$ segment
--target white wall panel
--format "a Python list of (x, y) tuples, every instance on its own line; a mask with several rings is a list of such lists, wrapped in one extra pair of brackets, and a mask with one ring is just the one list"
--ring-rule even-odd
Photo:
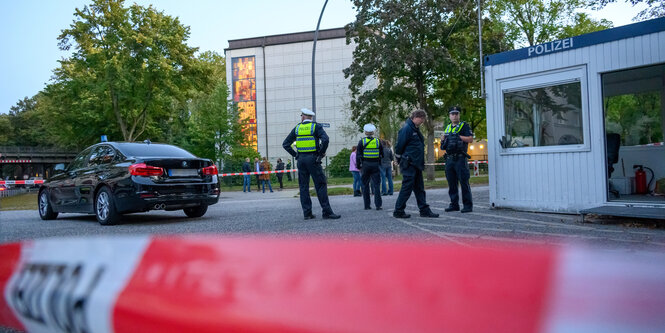
[[(604, 122), (601, 85), (601, 73), (665, 62), (665, 31), (611, 42), (486, 67), (488, 141), (490, 186), (490, 204), (501, 207), (540, 211), (573, 212), (605, 203), (607, 190), (605, 169)], [(588, 129), (583, 140), (590, 148), (585, 151), (578, 151), (543, 153), (503, 154), (498, 142), (503, 133), (503, 108), (499, 83), (503, 79), (576, 66), (586, 66), (586, 90), (588, 97), (586, 104), (587, 112), (582, 115)]]

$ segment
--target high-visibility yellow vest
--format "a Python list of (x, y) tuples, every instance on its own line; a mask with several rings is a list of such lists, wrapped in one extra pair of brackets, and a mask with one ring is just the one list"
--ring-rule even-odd
[(363, 142), (362, 142), (364, 147), (363, 154), (363, 158), (379, 158), (379, 143), (378, 139), (374, 138), (363, 138)]
[(444, 131), (444, 133), (448, 134), (453, 133), (451, 134), (456, 134), (460, 132), (465, 123), (463, 121), (459, 123), (457, 127), (452, 127), (452, 124), (447, 125), (447, 126)]
[(316, 141), (313, 135), (315, 130), (315, 123), (311, 122), (297, 124), (296, 131), (297, 138), (296, 141), (296, 148), (299, 153), (316, 152)]

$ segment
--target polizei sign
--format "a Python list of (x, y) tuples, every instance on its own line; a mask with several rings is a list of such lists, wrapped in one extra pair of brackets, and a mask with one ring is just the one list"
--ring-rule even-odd
[(557, 51), (568, 49), (573, 47), (573, 38), (565, 38), (567, 39), (558, 40), (534, 46), (528, 47), (528, 57), (541, 55)]

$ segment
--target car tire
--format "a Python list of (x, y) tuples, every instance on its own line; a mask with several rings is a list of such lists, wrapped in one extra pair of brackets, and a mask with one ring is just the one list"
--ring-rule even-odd
[(108, 187), (104, 186), (97, 193), (95, 197), (94, 211), (98, 222), (102, 225), (112, 225), (118, 222), (120, 218), (120, 214), (118, 213), (116, 209), (113, 195), (111, 191)]
[(200, 206), (185, 208), (183, 210), (186, 215), (190, 218), (196, 218), (201, 217), (207, 212), (208, 206), (207, 204), (201, 204)]
[(39, 194), (38, 199), (38, 207), (40, 218), (43, 220), (52, 220), (57, 218), (58, 212), (53, 211), (52, 205), (51, 205), (47, 189), (43, 189)]

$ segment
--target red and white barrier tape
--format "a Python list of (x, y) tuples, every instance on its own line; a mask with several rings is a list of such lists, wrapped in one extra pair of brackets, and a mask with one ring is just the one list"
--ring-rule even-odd
[(641, 147), (648, 146), (646, 147), (653, 146), (661, 146), (665, 145), (665, 143), (663, 142), (659, 142), (655, 143), (652, 143), (640, 145), (635, 145)]
[(574, 247), (510, 247), (506, 245), (481, 243), (473, 247), (422, 241), (246, 238), (230, 238), (191, 236), (148, 236), (120, 238), (48, 239), (0, 245), (0, 288), (4, 296), (0, 301), (0, 325), (33, 332), (60, 331), (85, 332), (215, 332), (234, 331), (257, 332), (547, 332), (601, 332), (606, 331), (665, 332), (665, 253), (621, 253)]
[(0, 180), (0, 185), (26, 185), (39, 184), (43, 184), (45, 180)]
[(32, 163), (32, 160), (0, 160), (0, 164), (3, 163)]
[(287, 170), (282, 170), (264, 171), (254, 172), (234, 173), (225, 173), (217, 175), (220, 177), (231, 176), (256, 175), (279, 173), (297, 172), (299, 170), (297, 169), (289, 169)]

